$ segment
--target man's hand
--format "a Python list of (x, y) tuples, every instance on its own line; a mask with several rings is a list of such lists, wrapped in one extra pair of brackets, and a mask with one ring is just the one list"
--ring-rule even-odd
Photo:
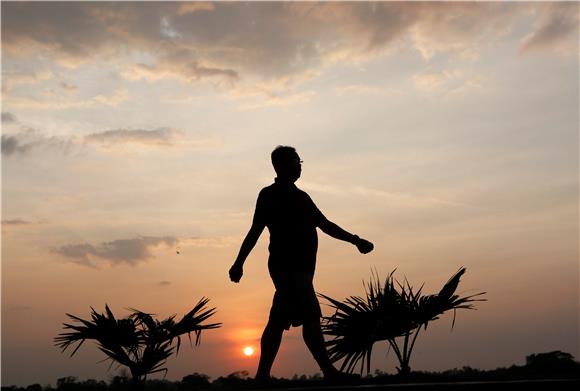
[(370, 252), (374, 249), (374, 245), (370, 242), (364, 239), (357, 237), (357, 239), (354, 244), (355, 244), (361, 254), (366, 254)]
[(233, 264), (229, 271), (229, 276), (231, 281), (237, 283), (239, 282), (243, 274), (243, 268), (242, 266), (235, 263)]

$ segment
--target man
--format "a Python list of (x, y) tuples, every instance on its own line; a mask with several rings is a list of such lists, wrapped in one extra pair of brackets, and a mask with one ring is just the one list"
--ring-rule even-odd
[(234, 282), (239, 282), (243, 274), (243, 264), (266, 226), (270, 233), (268, 269), (276, 289), (274, 296), (269, 318), (261, 339), (261, 353), (256, 378), (260, 382), (267, 382), (270, 378), (270, 371), (279, 348), (284, 330), (301, 325), (305, 343), (323, 372), (325, 379), (332, 380), (340, 380), (344, 375), (333, 366), (326, 351), (320, 324), (321, 310), (312, 283), (315, 269), (317, 246), (317, 227), (330, 236), (354, 244), (363, 255), (373, 250), (373, 244), (346, 231), (328, 220), (316, 206), (307, 193), (297, 188), (294, 183), (300, 177), (302, 161), (294, 148), (287, 146), (278, 146), (271, 154), (272, 163), (277, 175), (275, 183), (261, 190), (258, 197), (252, 225), (242, 244), (237, 258), (229, 271), (230, 279)]

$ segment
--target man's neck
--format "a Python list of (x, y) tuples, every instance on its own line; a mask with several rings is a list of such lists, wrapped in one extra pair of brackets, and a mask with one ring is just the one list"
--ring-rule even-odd
[(295, 185), (295, 181), (287, 178), (281, 177), (276, 177), (275, 179), (275, 183), (282, 186), (286, 186), (290, 187)]

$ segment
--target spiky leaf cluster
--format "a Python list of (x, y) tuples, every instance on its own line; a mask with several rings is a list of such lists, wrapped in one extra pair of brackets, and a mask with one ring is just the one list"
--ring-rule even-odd
[[(334, 310), (334, 314), (324, 318), (323, 333), (331, 338), (327, 343), (328, 351), (333, 362), (342, 360), (341, 369), (351, 373), (359, 362), (361, 374), (366, 366), (367, 374), (370, 370), (372, 349), (376, 342), (386, 340), (395, 351), (402, 367), (407, 364), (418, 333), (422, 326), (426, 329), (429, 322), (438, 319), (440, 315), (450, 310), (474, 308), (473, 302), (485, 300), (474, 298), (485, 293), (484, 292), (462, 297), (455, 294), (460, 278), (465, 273), (465, 268), (460, 268), (436, 295), (422, 295), (423, 286), (415, 290), (406, 279), (402, 284), (393, 278), (394, 272), (389, 273), (383, 284), (376, 273), (372, 275), (370, 280), (365, 286), (365, 297), (351, 296), (342, 302), (325, 295), (318, 294), (327, 301)], [(395, 341), (399, 337), (405, 337), (402, 350)], [(414, 333), (413, 340), (408, 339)]]
[(195, 307), (177, 322), (174, 315), (166, 319), (159, 321), (152, 315), (132, 308), (129, 317), (117, 319), (106, 304), (105, 312), (101, 314), (91, 307), (91, 318), (87, 320), (67, 313), (67, 316), (76, 323), (64, 323), (63, 328), (70, 331), (59, 334), (55, 339), (55, 343), (63, 352), (74, 346), (70, 356), (73, 356), (86, 340), (95, 340), (98, 346), (111, 362), (111, 366), (115, 363), (128, 367), (134, 379), (138, 381), (153, 373), (167, 371), (164, 365), (167, 359), (173, 354), (174, 350), (178, 353), (181, 343), (181, 337), (187, 333), (191, 343), (191, 333), (195, 333), (195, 345), (199, 344), (202, 330), (218, 328), (222, 323), (201, 324), (215, 313), (215, 308), (208, 309), (204, 308), (210, 299), (202, 298)]

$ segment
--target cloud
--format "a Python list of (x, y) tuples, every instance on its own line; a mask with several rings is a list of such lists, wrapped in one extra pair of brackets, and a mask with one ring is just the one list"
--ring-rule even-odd
[(184, 2), (179, 5), (177, 12), (178, 15), (184, 15), (190, 13), (198, 12), (203, 11), (214, 11), (215, 9), (213, 3), (207, 2)]
[(171, 285), (171, 282), (167, 281), (160, 281), (158, 284), (158, 285), (163, 286), (167, 286)]
[(13, 123), (17, 121), (15, 115), (9, 112), (2, 112), (1, 115), (1, 119), (2, 123), (7, 123), (5, 124), (12, 123)]
[(18, 218), (14, 219), (6, 219), (2, 220), (2, 231), (15, 230), (19, 230), (24, 228), (36, 226), (37, 225), (46, 223), (46, 221), (37, 220), (35, 221), (31, 221)]
[(150, 130), (134, 129), (136, 130), (123, 129), (109, 130), (90, 134), (85, 136), (84, 140), (89, 143), (93, 143), (108, 146), (123, 144), (137, 144), (157, 146), (169, 146), (173, 145), (184, 138), (184, 133), (174, 129), (163, 128), (159, 129)]
[(2, 73), (2, 87), (3, 93), (9, 92), (19, 85), (28, 85), (35, 84), (49, 80), (53, 78), (54, 76), (53, 72), (48, 70), (24, 71), (14, 71), (4, 70)]
[[(128, 100), (128, 90), (124, 88), (119, 88), (107, 95), (99, 94), (86, 99), (80, 99), (67, 96), (63, 96), (54, 92), (53, 90), (49, 90), (41, 97), (20, 96), (11, 94), (5, 96), (4, 100), (12, 106), (37, 109), (54, 110), (61, 110), (73, 108), (91, 108), (101, 106), (108, 106), (115, 107)], [(70, 92), (74, 90), (74, 86), (70, 86), (64, 87), (61, 83), (61, 87)]]
[(169, 236), (163, 237), (155, 237), (145, 236), (131, 239), (120, 239), (108, 242), (104, 242), (99, 245), (94, 245), (87, 243), (65, 245), (51, 250), (53, 253), (61, 255), (69, 259), (75, 263), (91, 267), (95, 267), (104, 261), (113, 265), (126, 264), (134, 266), (154, 258), (154, 250), (161, 247), (167, 248), (176, 246), (179, 242), (177, 238)]
[(221, 248), (234, 246), (239, 244), (239, 237), (235, 236), (226, 236), (224, 237), (203, 237), (205, 238), (196, 237), (188, 238), (180, 240), (180, 244), (184, 247), (192, 246), (199, 247)]
[(62, 89), (68, 92), (75, 92), (78, 90), (78, 86), (71, 84), (68, 83), (64, 81), (61, 81), (60, 84), (59, 84)]
[(307, 103), (317, 94), (313, 91), (306, 91), (302, 92), (290, 93), (285, 94), (275, 95), (268, 94), (267, 98), (254, 103), (247, 103), (240, 106), (240, 110), (253, 110), (268, 107), (284, 107), (297, 104), (302, 104)]
[(439, 54), (451, 54), (464, 59), (473, 59), (478, 57), (478, 53), (481, 48), (496, 43), (509, 33), (517, 17), (527, 15), (529, 8), (535, 6), (528, 4), (518, 4), (486, 2), (449, 2), (443, 3), (430, 2), (419, 5), (409, 3), (410, 7), (417, 8), (415, 23), (408, 28), (414, 46), (424, 59), (429, 60)]
[(9, 135), (4, 133), (1, 137), (1, 151), (3, 156), (26, 155), (30, 154), (34, 149), (42, 148), (55, 149), (68, 154), (75, 142), (71, 139), (54, 136), (47, 136), (43, 135), (37, 130), (29, 128), (25, 128), (25, 130), (19, 133)]
[(358, 84), (353, 84), (337, 87), (336, 86), (335, 91), (339, 96), (350, 95), (379, 95), (389, 93), (393, 93), (398, 94), (401, 92), (394, 89), (379, 86)]
[(222, 78), (230, 84), (240, 79), (238, 73), (232, 69), (225, 69), (210, 65), (201, 63), (195, 59), (195, 54), (188, 55), (188, 50), (183, 49), (161, 58), (153, 65), (140, 63), (129, 66), (122, 71), (121, 75), (127, 79), (132, 80), (144, 79), (150, 81), (156, 81), (164, 79), (174, 79), (188, 82), (200, 80), (206, 78)]
[(536, 51), (565, 50), (566, 47), (578, 48), (578, 35), (579, 7), (578, 3), (572, 2), (570, 3), (550, 3), (545, 5), (544, 11), (540, 17), (537, 24), (537, 30), (531, 33), (524, 38), (520, 49), (521, 53), (526, 53)]
[(1, 222), (2, 226), (17, 226), (33, 224), (32, 222), (21, 219), (11, 219), (7, 220), (2, 220)]
[(1, 147), (2, 155), (7, 157), (20, 156), (30, 156), (35, 151), (40, 149), (49, 150), (54, 150), (64, 153), (69, 153), (74, 150), (83, 148), (92, 145), (109, 149), (129, 145), (159, 148), (167, 148), (176, 146), (195, 149), (216, 148), (221, 144), (219, 139), (209, 137), (187, 138), (183, 131), (169, 128), (161, 128), (149, 130), (143, 129), (118, 129), (95, 132), (87, 135), (82, 138), (75, 137), (49, 136), (43, 134), (39, 131), (31, 128), (23, 128), (20, 132), (12, 134), (5, 134), (1, 136)]
[(474, 72), (467, 72), (459, 70), (449, 70), (445, 69), (440, 71), (432, 71), (428, 70), (413, 76), (414, 85), (417, 90), (425, 92), (437, 92), (438, 95), (459, 95), (467, 90), (480, 89), (484, 87), (484, 83), (488, 78)]
[[(126, 78), (154, 80), (169, 78), (192, 82), (203, 80), (216, 80), (230, 85), (256, 77), (262, 80), (277, 80), (314, 71), (334, 62), (354, 63), (378, 56), (409, 42), (427, 60), (442, 52), (467, 58), (476, 58), (481, 47), (492, 45), (510, 32), (518, 18), (543, 19), (548, 11), (538, 4), (455, 2), (263, 2), (252, 3), (230, 2), (202, 3), (157, 2), (135, 3), (129, 2), (107, 3), (83, 2), (48, 3), (30, 2), (8, 2), (3, 5), (2, 19), (3, 47), (9, 57), (29, 56), (41, 53), (66, 66), (75, 66), (95, 60), (118, 61), (119, 56), (134, 53), (145, 54), (149, 61), (132, 63), (122, 73)], [(573, 20), (569, 16), (564, 24), (545, 23), (532, 34), (526, 47), (536, 47), (541, 43), (547, 45), (554, 43), (556, 38), (569, 33), (573, 27)]]
[(300, 186), (309, 191), (330, 194), (337, 196), (344, 196), (357, 198), (364, 197), (369, 199), (374, 198), (385, 201), (389, 205), (399, 208), (407, 208), (416, 209), (435, 208), (445, 206), (457, 206), (468, 207), (469, 205), (446, 199), (424, 195), (401, 192), (395, 192), (379, 189), (375, 189), (362, 186), (353, 186), (341, 188), (331, 185), (319, 183), (302, 181)]
[(413, 77), (414, 82), (416, 89), (427, 90), (432, 90), (439, 87), (452, 77), (451, 72), (445, 70), (440, 72), (433, 72), (418, 74)]
[(1, 138), (1, 151), (4, 156), (10, 156), (16, 154), (23, 154), (27, 152), (32, 148), (32, 144), (28, 143), (29, 144), (22, 144), (20, 140), (16, 136), (2, 135)]

